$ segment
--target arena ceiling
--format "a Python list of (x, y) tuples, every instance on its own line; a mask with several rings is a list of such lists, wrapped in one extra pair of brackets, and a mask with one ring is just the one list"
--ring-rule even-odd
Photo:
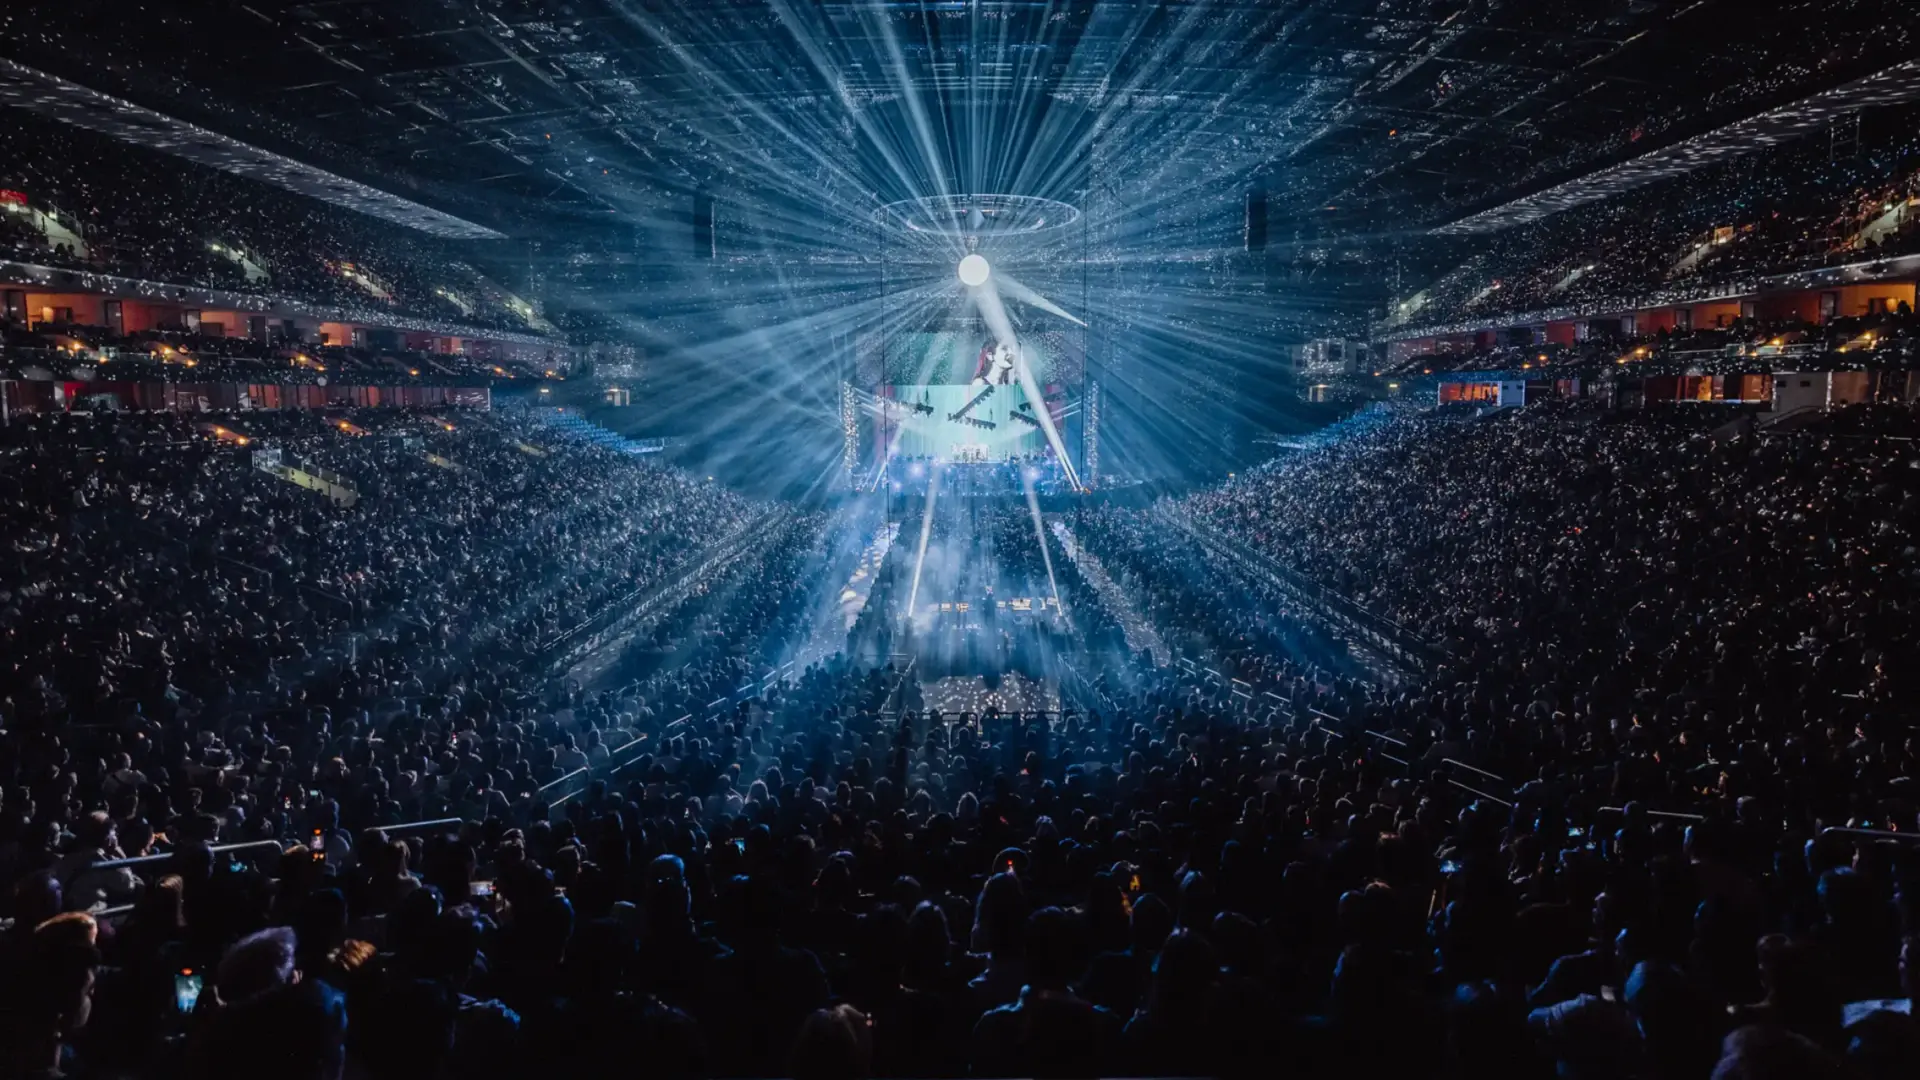
[(148, 0), (13, 0), (4, 12), (4, 51), (13, 60), (521, 236), (570, 231), (586, 219), (665, 208), (691, 190), (811, 207), (813, 217), (855, 225), (892, 200), (984, 190), (1109, 205), (1108, 216), (1190, 210), (1200, 192), (1228, 207), (1256, 183), (1271, 191), (1276, 240), (1425, 230), (1881, 69), (1900, 46), (1870, 35), (1839, 48), (1807, 34), (1811, 25), (1898, 17), (1897, 5), (1874, 0), (734, 0)]

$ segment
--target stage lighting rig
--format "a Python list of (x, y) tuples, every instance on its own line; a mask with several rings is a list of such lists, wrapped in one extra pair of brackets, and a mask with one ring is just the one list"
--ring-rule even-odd
[(876, 406), (882, 414), (894, 419), (900, 419), (909, 415), (934, 416), (935, 410), (931, 404), (881, 399)]
[[(1048, 405), (1056, 404), (1065, 400), (1066, 394), (1065, 390), (1057, 390), (1044, 396), (1043, 401)], [(1016, 407), (1023, 411), (1030, 411), (1033, 407), (1031, 402), (1023, 400)]]
[(990, 383), (960, 409), (949, 415), (949, 421), (959, 421), (967, 417), (978, 404), (993, 394), (995, 387)]

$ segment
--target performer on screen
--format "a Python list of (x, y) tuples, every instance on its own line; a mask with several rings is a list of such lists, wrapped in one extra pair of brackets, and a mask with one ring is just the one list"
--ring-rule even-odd
[(988, 341), (980, 350), (976, 364), (976, 371), (970, 385), (976, 388), (992, 385), (1012, 385), (1017, 379), (1015, 368), (1019, 354), (1016, 346)]

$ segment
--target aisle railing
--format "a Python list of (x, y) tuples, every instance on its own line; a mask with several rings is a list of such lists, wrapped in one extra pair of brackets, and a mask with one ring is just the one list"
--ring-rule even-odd
[[(109, 860), (92, 864), (79, 872), (83, 873), (154, 864), (173, 860), (180, 851), (176, 849), (168, 852)], [(248, 851), (259, 851), (270, 850), (277, 855), (286, 849), (280, 840), (262, 840), (213, 846), (208, 849), (213, 854), (227, 854)]]
[[(210, 846), (207, 850), (213, 855), (233, 855), (245, 852), (272, 852), (276, 855), (283, 854), (298, 842), (273, 839), (265, 839)], [(102, 861), (83, 868), (80, 873), (156, 864), (171, 860), (181, 853), (179, 848), (164, 852)], [(388, 837), (440, 827), (458, 828), (464, 823), (459, 817), (445, 817), (372, 827)]]

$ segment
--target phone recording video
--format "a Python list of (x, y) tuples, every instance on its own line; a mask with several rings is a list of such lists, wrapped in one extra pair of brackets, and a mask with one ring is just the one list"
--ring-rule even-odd
[(174, 994), (177, 1013), (183, 1016), (190, 1015), (195, 1009), (203, 988), (203, 977), (191, 969), (183, 969), (174, 976)]

